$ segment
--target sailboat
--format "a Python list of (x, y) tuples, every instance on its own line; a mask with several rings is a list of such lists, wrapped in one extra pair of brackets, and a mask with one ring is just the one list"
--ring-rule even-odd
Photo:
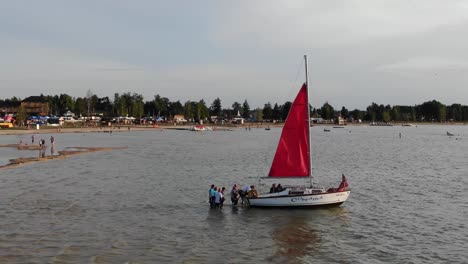
[(327, 189), (312, 184), (312, 171), (310, 130), (311, 124), (309, 100), (307, 64), (307, 56), (304, 55), (306, 76), (306, 81), (302, 86), (293, 103), (283, 128), (279, 142), (269, 173), (268, 178), (287, 180), (295, 178), (310, 179), (310, 184), (291, 186), (285, 185), (283, 190), (277, 192), (261, 194), (248, 198), (248, 202), (251, 207), (316, 207), (339, 206), (347, 200), (350, 194), (346, 177), (342, 174), (342, 180), (338, 188), (331, 188)]

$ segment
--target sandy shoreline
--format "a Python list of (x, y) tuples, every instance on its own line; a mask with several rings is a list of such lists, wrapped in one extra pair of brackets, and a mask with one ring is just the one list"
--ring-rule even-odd
[[(52, 128), (30, 129), (0, 129), (0, 135), (13, 135), (36, 134), (73, 133), (101, 133), (139, 131), (150, 131), (173, 130), (188, 130), (194, 126), (192, 125), (179, 125), (175, 126), (171, 125), (163, 125), (158, 127), (144, 126), (124, 126), (85, 128)], [(205, 125), (214, 128), (218, 128), (218, 130), (228, 130), (243, 129), (247, 127), (253, 128), (282, 127), (284, 124), (278, 124), (265, 123), (261, 124), (256, 124), (233, 126)], [(459, 122), (455, 123), (413, 123), (414, 126), (436, 125), (441, 126), (467, 125), (467, 124)], [(367, 123), (355, 124), (346, 124), (344, 127), (365, 126), (371, 126)], [(328, 127), (339, 126), (335, 124), (313, 124), (313, 126), (321, 126)], [(402, 126), (403, 123), (396, 123), (392, 126), (397, 127)]]
[(127, 127), (121, 127), (120, 129), (116, 128), (101, 128), (61, 128), (60, 129), (54, 128), (32, 129), (0, 129), (0, 135), (12, 135), (35, 134), (45, 134), (68, 133), (109, 133), (110, 131), (115, 132), (141, 131), (154, 131), (161, 130), (161, 127), (156, 128), (150, 127), (130, 127), (130, 131)]

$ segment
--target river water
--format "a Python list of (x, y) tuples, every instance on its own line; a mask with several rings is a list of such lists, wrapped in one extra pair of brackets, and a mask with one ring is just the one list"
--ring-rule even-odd
[[(267, 175), (281, 130), (277, 128), (267, 131), (262, 129), (202, 132), (157, 130), (136, 132), (55, 134), (57, 151), (68, 146), (103, 147), (128, 145), (127, 149), (87, 154), (0, 170), (0, 263), (245, 263), (467, 263), (468, 219), (468, 161), (468, 126), (368, 127), (349, 127), (323, 132), (323, 127), (313, 127), (313, 161), (315, 180), (327, 185), (338, 185), (343, 172), (347, 177), (352, 191), (349, 200), (338, 208), (309, 210), (259, 209), (230, 206), (229, 197), (223, 210), (209, 209), (207, 198), (209, 185), (225, 186), (229, 191), (233, 184), (258, 184), (258, 177)], [(37, 152), (0, 148), (0, 165), (17, 156), (37, 156)], [(30, 136), (4, 136), (0, 137), (0, 144), (16, 143), (21, 139), (30, 142)], [(446, 130), (457, 135), (453, 137), (446, 136)], [(47, 140), (51, 135), (38, 135), (43, 137)]]

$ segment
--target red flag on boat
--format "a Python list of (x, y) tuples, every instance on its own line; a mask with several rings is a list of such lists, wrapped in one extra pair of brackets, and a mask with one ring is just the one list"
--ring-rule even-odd
[(345, 189), (350, 185), (347, 182), (346, 178), (344, 174), (342, 174), (342, 180), (337, 190), (337, 192), (343, 191), (347, 190)]

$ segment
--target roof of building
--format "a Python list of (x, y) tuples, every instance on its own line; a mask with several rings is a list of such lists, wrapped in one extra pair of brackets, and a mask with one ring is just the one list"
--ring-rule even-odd
[(26, 98), (21, 102), (47, 102), (46, 98), (42, 96), (30, 96)]

